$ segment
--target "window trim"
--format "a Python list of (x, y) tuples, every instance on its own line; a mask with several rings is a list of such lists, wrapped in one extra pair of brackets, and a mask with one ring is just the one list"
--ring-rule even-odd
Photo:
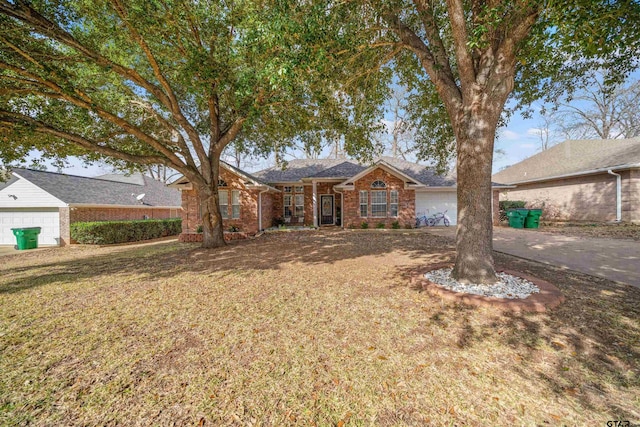
[[(384, 218), (388, 217), (388, 190), (372, 190), (370, 199), (371, 203), (371, 217), (376, 218)], [(374, 203), (374, 195), (384, 195), (384, 203)], [(384, 210), (379, 212), (374, 212), (374, 206), (379, 207), (384, 205)]]
[[(290, 194), (286, 194), (284, 195), (283, 196), (283, 218), (291, 218), (293, 215), (293, 211), (291, 210), (292, 202), (292, 197), (294, 197)], [(289, 214), (287, 217), (287, 207), (289, 210)], [(289, 203), (286, 202), (287, 198), (289, 198)]]
[(377, 180), (373, 182), (372, 181), (371, 188), (379, 189), (385, 188), (387, 188), (387, 184), (383, 181), (381, 180)]
[[(389, 190), (389, 216), (393, 218), (397, 218), (399, 215), (399, 191), (396, 189), (393, 189)], [(395, 193), (395, 202), (393, 202), (393, 196)], [(395, 216), (394, 213), (394, 205), (395, 207)]]
[[(239, 190), (231, 190), (231, 219), (240, 219), (241, 213), (241, 204), (240, 197), (241, 195)], [(237, 195), (237, 204), (234, 204), (234, 195)], [(236, 214), (235, 209), (234, 209), (237, 205), (237, 217)]]
[(304, 186), (302, 185), (301, 185), (294, 186), (293, 191), (293, 192), (299, 194), (303, 194), (304, 192)]
[[(223, 219), (229, 219), (229, 191), (227, 190), (221, 190), (223, 191), (218, 191), (219, 205), (220, 210), (222, 218)], [(223, 193), (226, 197), (226, 204), (222, 204), (222, 197)]]
[[(304, 217), (304, 194), (299, 193), (294, 195), (293, 202), (294, 209), (293, 212), (295, 217)], [(298, 197), (302, 200), (301, 204), (298, 204)], [(301, 213), (297, 212), (299, 207), (301, 208)]]
[[(361, 218), (366, 218), (368, 217), (369, 209), (369, 194), (368, 196), (369, 191), (367, 190), (360, 190), (359, 193), (359, 213)], [(362, 216), (362, 207), (365, 206), (366, 214), (367, 215)], [(365, 199), (364, 203), (363, 204), (363, 194)]]

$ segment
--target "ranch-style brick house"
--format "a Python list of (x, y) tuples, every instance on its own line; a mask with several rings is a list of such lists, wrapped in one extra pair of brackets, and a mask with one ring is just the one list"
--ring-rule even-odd
[[(247, 234), (254, 234), (278, 223), (293, 226), (338, 226), (346, 228), (359, 228), (364, 221), (373, 229), (381, 223), (388, 229), (396, 222), (402, 227), (414, 227), (416, 215), (430, 215), (444, 211), (456, 225), (457, 210), (456, 181), (454, 177), (437, 175), (434, 170), (425, 166), (391, 157), (383, 157), (370, 165), (362, 165), (347, 159), (310, 159), (289, 161), (285, 167), (274, 167), (250, 174), (221, 161), (219, 188), (224, 231), (235, 227)], [(182, 241), (197, 241), (202, 239), (197, 234), (201, 221), (199, 199), (189, 180), (184, 177), (170, 185), (182, 191)], [(494, 191), (492, 202), (496, 205), (496, 218), (498, 192)]]
[(543, 218), (548, 220), (640, 222), (640, 138), (600, 140), (568, 140), (539, 153), (499, 172), (491, 177), (495, 181), (512, 185), (512, 188), (501, 191), (500, 200), (521, 200), (527, 202), (528, 207), (543, 207)]

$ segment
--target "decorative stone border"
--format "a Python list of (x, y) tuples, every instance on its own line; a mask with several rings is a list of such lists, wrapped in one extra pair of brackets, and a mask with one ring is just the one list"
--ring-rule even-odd
[(495, 270), (523, 278), (532, 282), (540, 289), (539, 293), (532, 294), (528, 297), (524, 299), (508, 299), (491, 297), (455, 292), (447, 289), (430, 281), (424, 277), (424, 274), (430, 271), (445, 268), (450, 268), (454, 264), (446, 263), (417, 268), (410, 273), (410, 279), (412, 284), (421, 288), (431, 294), (453, 302), (459, 302), (476, 306), (489, 306), (499, 308), (507, 311), (522, 312), (543, 312), (549, 309), (555, 308), (565, 301), (565, 298), (557, 287), (546, 281), (520, 272), (498, 268)]

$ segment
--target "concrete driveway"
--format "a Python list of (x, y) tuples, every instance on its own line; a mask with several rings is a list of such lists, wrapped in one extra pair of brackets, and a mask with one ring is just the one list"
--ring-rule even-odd
[[(640, 243), (630, 240), (565, 236), (531, 229), (518, 229), (502, 227), (496, 227), (494, 231), (494, 250), (512, 255), (601, 277), (635, 286), (640, 287)], [(455, 227), (435, 227), (426, 230), (431, 233), (455, 238)]]

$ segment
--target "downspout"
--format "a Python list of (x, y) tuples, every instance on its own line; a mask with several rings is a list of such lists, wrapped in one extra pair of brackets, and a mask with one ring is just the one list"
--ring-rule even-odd
[(269, 191), (266, 189), (261, 191), (260, 191), (258, 196), (258, 220), (259, 230), (257, 231), (263, 231), (262, 222), (262, 194)]
[(614, 173), (610, 168), (607, 173), (616, 177), (616, 222), (620, 222), (622, 218), (622, 188), (621, 175), (617, 173)]

